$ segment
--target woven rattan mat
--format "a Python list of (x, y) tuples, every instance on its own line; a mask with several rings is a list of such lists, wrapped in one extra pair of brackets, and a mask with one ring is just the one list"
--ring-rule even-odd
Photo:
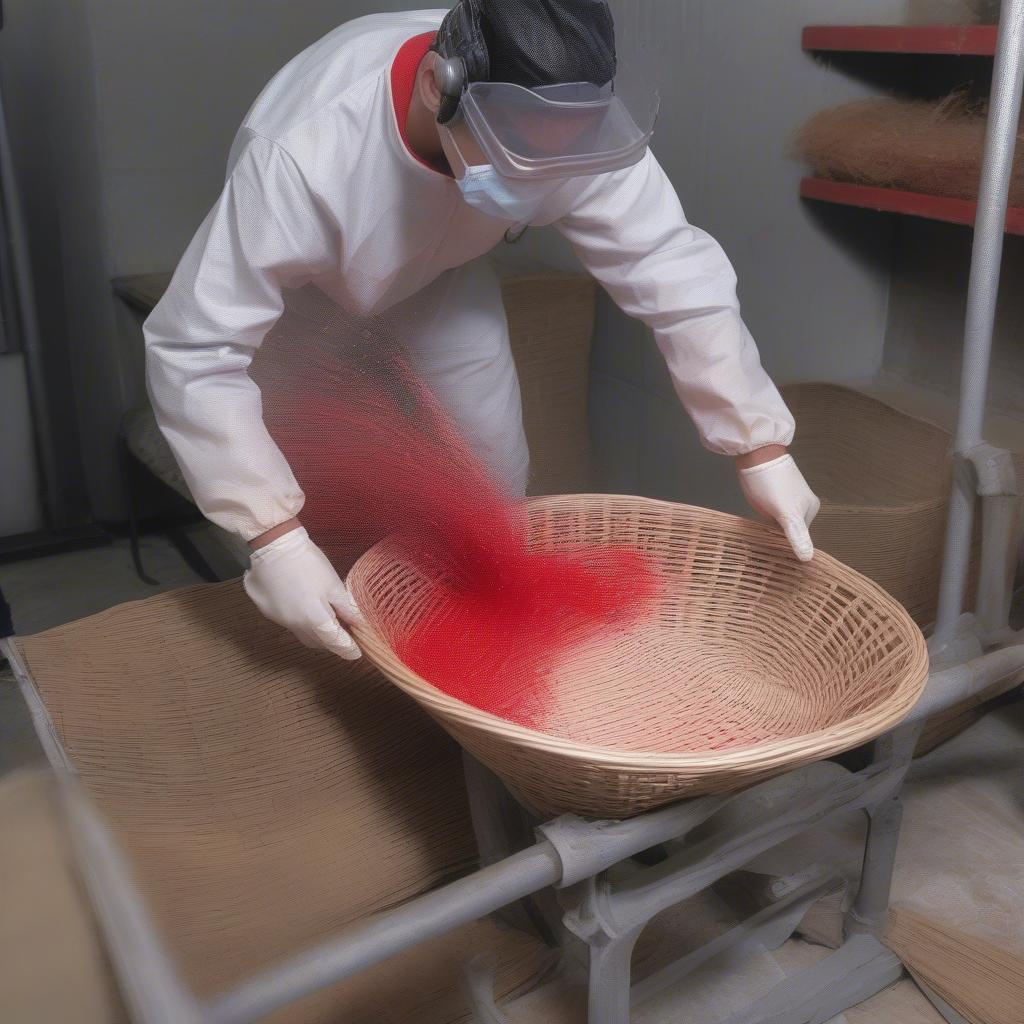
[[(135, 873), (187, 981), (203, 996), (223, 989), (277, 959), (310, 945), (350, 922), (416, 895), (473, 866), (475, 855), (457, 748), (429, 718), (364, 662), (353, 665), (301, 647), (280, 629), (262, 620), (236, 582), (179, 591), (131, 603), (17, 643), (70, 758), (132, 860)], [(467, 950), (491, 949), (500, 960), (499, 992), (517, 989), (538, 974), (546, 955), (534, 940), (485, 922), (400, 958), (274, 1018), (291, 1021), (345, 1020), (354, 1023), (458, 1020), (464, 1007), (457, 968)]]

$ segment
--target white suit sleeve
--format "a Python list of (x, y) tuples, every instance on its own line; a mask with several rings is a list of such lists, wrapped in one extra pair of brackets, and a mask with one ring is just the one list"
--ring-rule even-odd
[(204, 221), (177, 268), (169, 289), (145, 323), (147, 378), (153, 408), (199, 508), (214, 523), (249, 540), (298, 514), (305, 499), (286, 461), (263, 424), (260, 390), (246, 372), (257, 348), (283, 311), (282, 288), (299, 286), (336, 263), (337, 236), (289, 155), (270, 141), (254, 136), (239, 154), (217, 204)]
[(667, 363), (678, 395), (708, 449), (721, 454), (740, 455), (772, 443), (789, 445), (794, 428), (792, 416), (761, 364), (755, 343), (741, 318), (733, 269), (718, 242), (687, 222), (673, 186), (650, 151), (635, 167), (593, 179), (579, 196), (568, 213), (556, 223), (584, 264), (623, 310), (649, 326)]

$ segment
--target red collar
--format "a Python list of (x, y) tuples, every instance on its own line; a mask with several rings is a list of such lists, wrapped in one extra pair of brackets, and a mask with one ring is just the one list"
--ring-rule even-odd
[(434, 171), (441, 169), (420, 158), (410, 147), (406, 130), (406, 123), (412, 99), (416, 75), (422, 61), (436, 37), (436, 33), (428, 32), (413, 37), (406, 41), (399, 50), (393, 62), (391, 70), (391, 86), (395, 117), (399, 132), (406, 149), (417, 161)]

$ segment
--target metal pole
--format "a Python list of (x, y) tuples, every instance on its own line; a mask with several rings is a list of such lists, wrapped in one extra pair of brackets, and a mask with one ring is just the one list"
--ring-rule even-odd
[(354, 974), (415, 945), (477, 919), (560, 880), (562, 871), (560, 858), (552, 844), (546, 840), (511, 857), (350, 928), (333, 939), (287, 961), (208, 1004), (202, 1019), (209, 1024), (249, 1024), (300, 998)]
[(199, 1004), (177, 973), (141, 896), (132, 883), (129, 865), (99, 813), (71, 776), (61, 773), (59, 791), (75, 856), (75, 864), (82, 878), (101, 927), (121, 991), (132, 1020), (144, 1024), (202, 1024), (203, 1018)]
[(964, 336), (958, 421), (954, 441), (954, 478), (945, 543), (935, 636), (941, 642), (951, 634), (962, 612), (965, 597), (976, 492), (966, 454), (982, 442), (993, 331), (999, 284), (1008, 194), (1021, 105), (1022, 84), (1024, 80), (1024, 0), (1003, 0), (999, 27), (974, 234)]

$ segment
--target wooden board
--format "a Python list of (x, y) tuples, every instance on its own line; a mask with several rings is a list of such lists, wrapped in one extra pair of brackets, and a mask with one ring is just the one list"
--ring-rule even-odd
[(859, 25), (842, 26), (820, 25), (806, 27), (802, 34), (802, 45), (805, 50), (968, 56), (994, 56), (997, 31), (997, 25), (956, 25), (889, 25), (885, 26)]
[(115, 278), (111, 281), (114, 293), (132, 307), (146, 314), (151, 312), (168, 287), (172, 276), (170, 272), (134, 275)]
[[(801, 182), (800, 195), (804, 198), (884, 212), (896, 213), (957, 224), (973, 226), (976, 214), (976, 205), (974, 201), (902, 190), (829, 180), (815, 177), (806, 177)], [(1008, 234), (1024, 235), (1024, 208), (1012, 207), (1008, 209), (1005, 229)]]

